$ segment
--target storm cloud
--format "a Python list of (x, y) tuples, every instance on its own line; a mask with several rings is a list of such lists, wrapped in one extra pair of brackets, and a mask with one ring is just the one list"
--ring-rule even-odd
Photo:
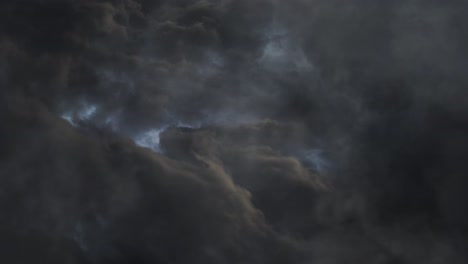
[(0, 2), (0, 259), (7, 263), (79, 263), (372, 263), (379, 264), (414, 263), (467, 263), (468, 208), (466, 201), (468, 145), (467, 46), (466, 12), (468, 5), (461, 1), (291, 0), (101, 0), (43, 0), (21, 1), (8, 0)]

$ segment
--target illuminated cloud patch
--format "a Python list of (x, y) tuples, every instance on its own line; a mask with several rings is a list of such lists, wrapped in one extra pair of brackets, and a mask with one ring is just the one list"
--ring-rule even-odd
[(98, 111), (98, 107), (95, 105), (84, 103), (76, 110), (69, 111), (61, 115), (62, 118), (67, 121), (74, 126), (77, 126), (77, 121), (85, 122), (90, 120), (95, 116)]
[(306, 165), (310, 167), (313, 171), (315, 171), (319, 173), (325, 173), (331, 169), (332, 167), (331, 162), (328, 160), (326, 158), (323, 150), (319, 149), (311, 149), (304, 152), (304, 160)]
[(143, 147), (152, 149), (154, 151), (158, 152), (162, 152), (162, 150), (160, 144), (160, 134), (167, 128), (162, 128), (160, 129), (153, 129), (143, 133), (135, 137), (135, 143), (140, 146)]

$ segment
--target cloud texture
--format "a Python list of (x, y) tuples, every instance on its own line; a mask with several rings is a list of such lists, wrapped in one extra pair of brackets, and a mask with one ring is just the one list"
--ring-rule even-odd
[(467, 50), (466, 15), (468, 5), (461, 1), (283, 0), (41, 0), (21, 1), (4, 0), (0, 4), (0, 259), (6, 263), (224, 263), (364, 263), (381, 264), (414, 263), (467, 263), (468, 209), (466, 201), (468, 144)]

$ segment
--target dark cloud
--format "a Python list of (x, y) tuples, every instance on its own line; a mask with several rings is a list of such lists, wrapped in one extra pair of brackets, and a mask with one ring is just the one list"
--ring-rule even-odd
[(465, 201), (468, 115), (466, 89), (466, 4), (461, 1), (354, 1), (194, 0), (161, 1), (139, 0), (74, 1), (37, 0), (0, 2), (0, 172), (1, 246), (5, 263), (25, 263), (42, 259), (49, 263), (454, 263), (466, 263), (467, 213)]
[[(14, 239), (37, 240), (46, 248), (44, 255), (48, 258), (61, 260), (60, 255), (78, 262), (64, 249), (54, 249), (59, 243), (54, 241), (67, 240), (73, 250), (85, 255), (91, 261), (132, 261), (172, 263), (201, 262), (216, 263), (233, 261), (274, 263), (283, 259), (294, 258), (295, 247), (274, 233), (265, 221), (261, 212), (252, 205), (249, 192), (237, 186), (221, 166), (208, 160), (197, 166), (166, 158), (147, 149), (138, 148), (131, 142), (109, 134), (93, 130), (77, 131), (65, 122), (51, 115), (45, 108), (30, 102), (15, 101), (15, 108), (20, 108), (22, 112), (2, 117), (2, 123), (11, 125), (3, 137), (2, 166), (1, 172), (3, 185), (9, 187), (2, 191), (2, 227), (13, 234)], [(35, 238), (35, 233), (42, 234), (48, 238)], [(270, 254), (279, 249), (282, 253)], [(11, 247), (20, 247), (14, 243)], [(34, 256), (26, 262), (33, 261)]]

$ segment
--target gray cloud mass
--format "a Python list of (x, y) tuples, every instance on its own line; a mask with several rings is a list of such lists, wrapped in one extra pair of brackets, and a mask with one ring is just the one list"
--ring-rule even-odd
[(468, 140), (467, 51), (468, 38), (466, 27), (468, 6), (464, 1), (406, 0), (387, 1), (353, 0), (40, 0), (22, 1), (6, 0), (0, 2), (0, 259), (4, 263), (51, 263), (92, 264), (156, 263), (167, 264), (191, 263), (398, 264), (467, 263), (468, 236), (467, 177)]

